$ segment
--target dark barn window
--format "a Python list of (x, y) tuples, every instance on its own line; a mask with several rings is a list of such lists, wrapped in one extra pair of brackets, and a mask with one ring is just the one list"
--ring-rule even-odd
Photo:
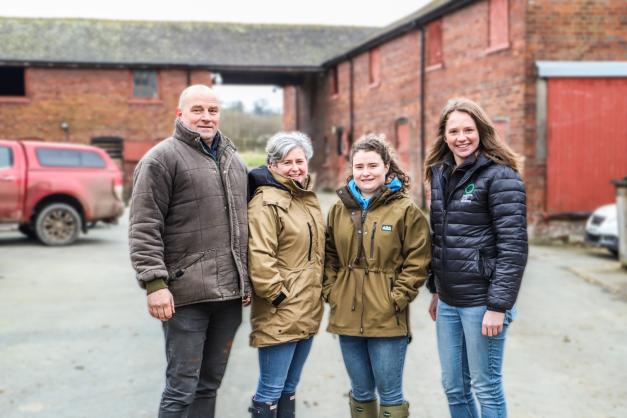
[(0, 96), (25, 96), (25, 86), (24, 67), (0, 67)]
[(133, 93), (134, 97), (147, 98), (157, 98), (157, 71), (148, 71), (138, 70), (133, 72)]

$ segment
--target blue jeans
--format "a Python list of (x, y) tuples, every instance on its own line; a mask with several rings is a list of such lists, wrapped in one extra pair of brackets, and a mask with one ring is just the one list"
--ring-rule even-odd
[[(506, 311), (503, 332), (494, 337), (483, 336), (481, 332), (483, 319), (487, 306), (467, 307), (453, 307), (439, 299), (437, 307), (436, 328), (439, 354), (442, 372), (442, 382), (452, 418), (503, 418), (507, 416), (506, 403), (502, 383), (502, 365), (507, 328), (513, 317), (512, 311)], [(482, 409), (480, 414), (475, 401), (475, 395)]]
[(397, 337), (356, 337), (339, 335), (340, 345), (344, 361), (351, 383), (352, 398), (360, 402), (366, 402), (376, 399), (375, 387), (379, 395), (381, 404), (388, 406), (402, 404), (404, 400), (402, 388), (403, 370), (408, 341), (407, 336)]
[(253, 398), (258, 402), (274, 403), (278, 401), (282, 394), (289, 395), (295, 394), (305, 362), (312, 347), (313, 337), (307, 339), (294, 342), (284, 343), (267, 347), (259, 348), (258, 352), (260, 375), (256, 393)]

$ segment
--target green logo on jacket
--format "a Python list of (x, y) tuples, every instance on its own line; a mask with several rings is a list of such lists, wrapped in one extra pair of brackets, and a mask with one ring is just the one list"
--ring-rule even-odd
[(473, 193), (475, 189), (475, 185), (474, 183), (470, 183), (465, 187), (464, 192), (463, 196), (462, 194), (461, 202), (466, 203), (471, 201), (473, 196)]

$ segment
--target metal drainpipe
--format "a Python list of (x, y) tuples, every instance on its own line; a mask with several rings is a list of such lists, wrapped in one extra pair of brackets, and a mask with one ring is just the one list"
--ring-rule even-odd
[(426, 115), (425, 112), (425, 64), (426, 53), (425, 46), (425, 28), (422, 24), (420, 27), (421, 39), (421, 46), (420, 85), (420, 129), (421, 145), (420, 150), (422, 169), (420, 172), (420, 176), (422, 185), (421, 190), (421, 205), (423, 209), (426, 209), (426, 193), (424, 183), (424, 169), (426, 149), (425, 126)]
[(354, 140), (354, 78), (353, 63), (353, 59), (349, 59), (349, 69), (350, 73), (349, 82), (349, 87), (350, 91), (349, 96), (349, 130), (348, 134), (349, 138), (349, 148), (351, 147)]
[(299, 124), (299, 115), (300, 111), (299, 106), (299, 90), (297, 85), (295, 85), (294, 87), (295, 93), (294, 91), (295, 109), (295, 130), (297, 131), (300, 129)]

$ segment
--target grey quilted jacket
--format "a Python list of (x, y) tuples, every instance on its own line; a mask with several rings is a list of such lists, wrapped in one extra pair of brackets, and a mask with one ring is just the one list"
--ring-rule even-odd
[(202, 152), (199, 134), (188, 129), (177, 119), (173, 135), (152, 148), (141, 160), (135, 170), (129, 225), (129, 236), (131, 259), (139, 284), (144, 288), (148, 282), (158, 279), (164, 280), (173, 295), (176, 307), (201, 302), (235, 299), (251, 292), (247, 271), (247, 170), (230, 140), (218, 133), (221, 137), (216, 160)]
[(449, 175), (451, 162), (445, 162), (432, 168), (431, 202), (432, 250), (431, 270), (433, 274), (427, 285), (433, 292), (437, 291), (441, 299), (449, 305), (461, 307), (487, 305), (488, 309), (502, 312), (513, 307), (517, 297), (527, 260), (528, 248), (526, 218), (526, 197), (524, 185), (519, 175), (510, 167), (496, 163), (480, 153), (477, 158), (468, 160)]

